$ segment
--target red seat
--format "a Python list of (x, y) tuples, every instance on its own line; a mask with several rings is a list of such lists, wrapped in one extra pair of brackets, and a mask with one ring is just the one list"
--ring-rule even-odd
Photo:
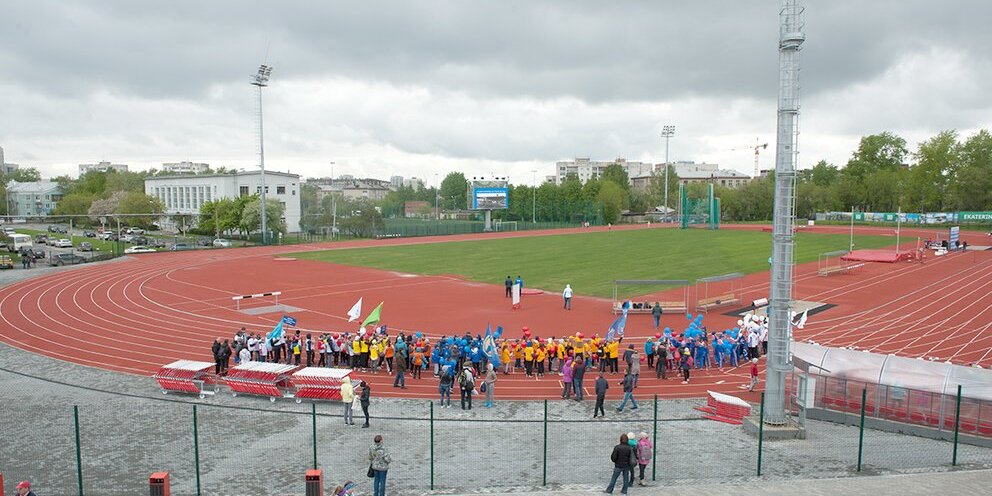
[(983, 424), (978, 427), (978, 431), (980, 435), (985, 436), (992, 436), (992, 426)]
[(910, 415), (910, 419), (915, 422), (922, 423), (924, 423), (925, 419), (925, 417), (922, 413), (916, 412), (912, 412)]
[(927, 423), (933, 426), (939, 426), (940, 424), (940, 420), (938, 416), (928, 415), (926, 418)]
[(961, 424), (961, 429), (965, 431), (971, 432), (975, 432), (977, 429), (977, 425), (972, 421), (962, 421)]

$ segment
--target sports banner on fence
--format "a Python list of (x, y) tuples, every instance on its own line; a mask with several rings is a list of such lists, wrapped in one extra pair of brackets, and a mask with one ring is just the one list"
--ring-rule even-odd
[(966, 222), (992, 222), (992, 211), (977, 212), (967, 211), (963, 211), (958, 213), (958, 221), (963, 223)]

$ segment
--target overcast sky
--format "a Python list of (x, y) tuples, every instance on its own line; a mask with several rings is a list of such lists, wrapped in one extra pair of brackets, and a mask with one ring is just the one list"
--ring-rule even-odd
[[(762, 169), (773, 165), (777, 84), (778, 1), (420, 1), (326, 2), (174, 1), (6, 1), (0, 7), (0, 142), (8, 161), (39, 168), (46, 177), (76, 172), (77, 164), (107, 160), (140, 170), (180, 159), (246, 168), (257, 165), (256, 96), (247, 79), (264, 60), (274, 68), (264, 103), (266, 168), (316, 176), (338, 173), (385, 178), (395, 174), (427, 179), (454, 169), (472, 175), (507, 175), (517, 184), (554, 172), (554, 161), (577, 157), (663, 162), (664, 142), (658, 136), (664, 123), (677, 125), (671, 144), (671, 160), (708, 161), (751, 174), (755, 139), (773, 144), (761, 157)], [(911, 146), (945, 128), (968, 133), (992, 126), (992, 49), (992, 2), (943, 0), (837, 1), (808, 1), (802, 64), (801, 167), (823, 159), (843, 165), (862, 135), (889, 130), (906, 137)]]

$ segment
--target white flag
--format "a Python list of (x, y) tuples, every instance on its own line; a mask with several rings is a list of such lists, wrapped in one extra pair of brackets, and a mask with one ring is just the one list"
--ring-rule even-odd
[(348, 312), (347, 314), (349, 318), (349, 322), (352, 322), (360, 318), (361, 312), (362, 302), (362, 298), (359, 299), (354, 305)]
[(808, 317), (808, 309), (806, 309), (800, 318), (800, 319), (796, 326), (799, 329), (803, 329)]

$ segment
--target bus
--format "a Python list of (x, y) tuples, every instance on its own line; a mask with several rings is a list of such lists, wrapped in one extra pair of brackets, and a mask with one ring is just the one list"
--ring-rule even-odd
[(8, 251), (13, 252), (18, 252), (23, 247), (33, 247), (31, 235), (15, 233), (7, 235), (8, 242), (7, 243)]

